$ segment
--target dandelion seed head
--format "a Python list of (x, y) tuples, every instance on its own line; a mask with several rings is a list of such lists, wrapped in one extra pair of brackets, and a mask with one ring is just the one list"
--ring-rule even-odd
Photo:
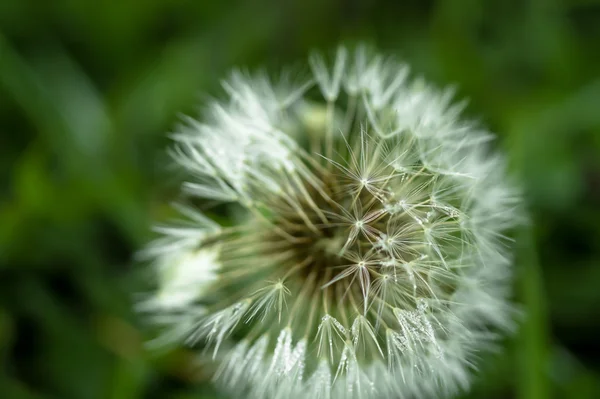
[(511, 328), (512, 307), (509, 301), (510, 241), (505, 234), (520, 221), (519, 191), (506, 176), (504, 159), (490, 150), (490, 133), (459, 116), (465, 104), (452, 102), (453, 90), (439, 90), (420, 79), (410, 80), (408, 66), (360, 47), (353, 51), (340, 47), (331, 61), (315, 53), (308, 59), (313, 79), (295, 82), (287, 73), (276, 79), (236, 71), (222, 84), (227, 97), (209, 103), (199, 119), (186, 118), (173, 136), (172, 158), (189, 174), (182, 192), (207, 203), (225, 203), (242, 215), (233, 226), (220, 226), (199, 209), (179, 207), (183, 220), (156, 230), (162, 235), (143, 252), (157, 264), (158, 290), (141, 308), (152, 312), (173, 335), (191, 345), (208, 345), (219, 366), (214, 378), (237, 396), (248, 398), (306, 398), (415, 397), (449, 395), (468, 387), (475, 354), (490, 343), (490, 330)]

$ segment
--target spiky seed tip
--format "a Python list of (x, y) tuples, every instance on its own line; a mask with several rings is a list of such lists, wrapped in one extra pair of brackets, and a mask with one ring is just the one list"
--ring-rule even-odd
[(276, 83), (265, 76), (234, 72), (223, 84), (227, 99), (209, 103), (200, 120), (185, 119), (175, 134), (171, 155), (190, 175), (182, 190), (189, 196), (202, 199), (204, 204), (225, 203), (246, 215), (237, 224), (223, 228), (195, 208), (179, 207), (185, 221), (156, 229), (163, 235), (144, 251), (157, 265), (159, 289), (140, 306), (168, 329), (166, 338), (194, 344), (201, 340), (220, 364), (215, 378), (235, 395), (246, 398), (278, 398), (423, 397), (449, 395), (468, 386), (475, 353), (486, 347), (492, 336), (490, 329), (511, 329), (512, 308), (507, 298), (511, 259), (505, 233), (520, 221), (518, 190), (506, 179), (504, 159), (489, 150), (490, 133), (472, 123), (459, 119), (463, 104), (452, 104), (452, 90), (439, 90), (420, 80), (409, 80), (408, 67), (360, 47), (352, 52), (340, 47), (331, 64), (316, 53), (309, 58), (313, 79), (295, 85), (286, 74)]

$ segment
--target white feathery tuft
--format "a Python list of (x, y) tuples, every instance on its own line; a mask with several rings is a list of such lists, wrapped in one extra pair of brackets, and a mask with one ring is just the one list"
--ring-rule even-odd
[(410, 79), (408, 66), (360, 47), (352, 51), (340, 46), (331, 63), (315, 53), (308, 58), (313, 78), (297, 84), (285, 73), (275, 83), (265, 74), (252, 75), (237, 70), (223, 83), (226, 99), (209, 103), (200, 119), (185, 118), (175, 133), (171, 156), (189, 175), (182, 188), (185, 195), (211, 203), (228, 203), (227, 211), (245, 215), (227, 228), (191, 207), (178, 207), (185, 220), (155, 229), (161, 236), (141, 253), (155, 263), (159, 289), (139, 306), (168, 330), (164, 342), (178, 340), (208, 346), (219, 365), (214, 379), (234, 396), (248, 398), (367, 398), (447, 396), (468, 388), (477, 353), (489, 346), (499, 331), (514, 329), (510, 291), (511, 259), (509, 231), (522, 221), (519, 190), (507, 176), (504, 158), (491, 150), (492, 133), (461, 117), (465, 102), (453, 103), (453, 89), (440, 90), (419, 79)]

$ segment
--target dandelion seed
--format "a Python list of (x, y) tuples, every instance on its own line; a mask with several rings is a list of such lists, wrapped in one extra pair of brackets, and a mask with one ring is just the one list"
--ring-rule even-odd
[[(155, 263), (159, 289), (139, 306), (167, 332), (155, 342), (182, 340), (191, 345), (203, 341), (219, 364), (214, 380), (235, 396), (246, 398), (348, 398), (429, 397), (449, 395), (467, 388), (476, 353), (487, 347), (495, 329), (512, 329), (509, 295), (510, 259), (508, 231), (521, 221), (519, 191), (506, 176), (503, 158), (489, 150), (490, 133), (459, 116), (465, 103), (452, 104), (453, 90), (439, 90), (420, 80), (410, 80), (408, 67), (361, 47), (353, 52), (340, 47), (330, 65), (318, 54), (309, 58), (313, 78), (295, 84), (286, 73), (278, 81), (237, 71), (222, 83), (227, 99), (210, 102), (198, 121), (186, 117), (172, 137), (175, 143), (169, 154), (189, 175), (181, 190), (188, 196), (210, 202), (238, 204), (244, 217), (236, 217), (232, 226), (221, 227), (209, 217), (189, 207), (179, 207), (184, 220), (155, 229), (161, 236), (141, 254)], [(321, 103), (304, 95), (311, 88), (321, 92)]]

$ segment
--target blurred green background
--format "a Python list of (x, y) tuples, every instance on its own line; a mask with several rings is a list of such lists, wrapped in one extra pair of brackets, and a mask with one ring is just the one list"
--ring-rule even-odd
[(364, 40), (411, 63), (414, 71), (439, 84), (457, 83), (460, 97), (469, 97), (468, 113), (499, 133), (498, 145), (508, 151), (514, 172), (523, 178), (532, 224), (518, 234), (516, 296), (527, 315), (517, 335), (504, 341), (498, 354), (483, 355), (480, 374), (469, 398), (600, 398), (600, 2), (591, 0), (398, 1), (350, 0), (251, 1), (245, 2), (162, 0), (0, 0), (0, 346), (0, 398), (119, 399), (154, 398), (196, 399), (218, 397), (209, 382), (209, 377), (188, 349), (154, 352), (143, 348), (149, 334), (130, 306), (144, 285), (143, 268), (132, 261), (132, 253), (148, 239), (150, 223), (168, 213), (167, 202), (175, 196), (177, 188), (165, 159), (166, 133), (176, 123), (178, 112), (192, 113), (206, 95), (219, 95), (219, 80), (235, 65), (273, 69), (289, 64), (302, 65), (309, 49), (332, 50), (338, 43)]

